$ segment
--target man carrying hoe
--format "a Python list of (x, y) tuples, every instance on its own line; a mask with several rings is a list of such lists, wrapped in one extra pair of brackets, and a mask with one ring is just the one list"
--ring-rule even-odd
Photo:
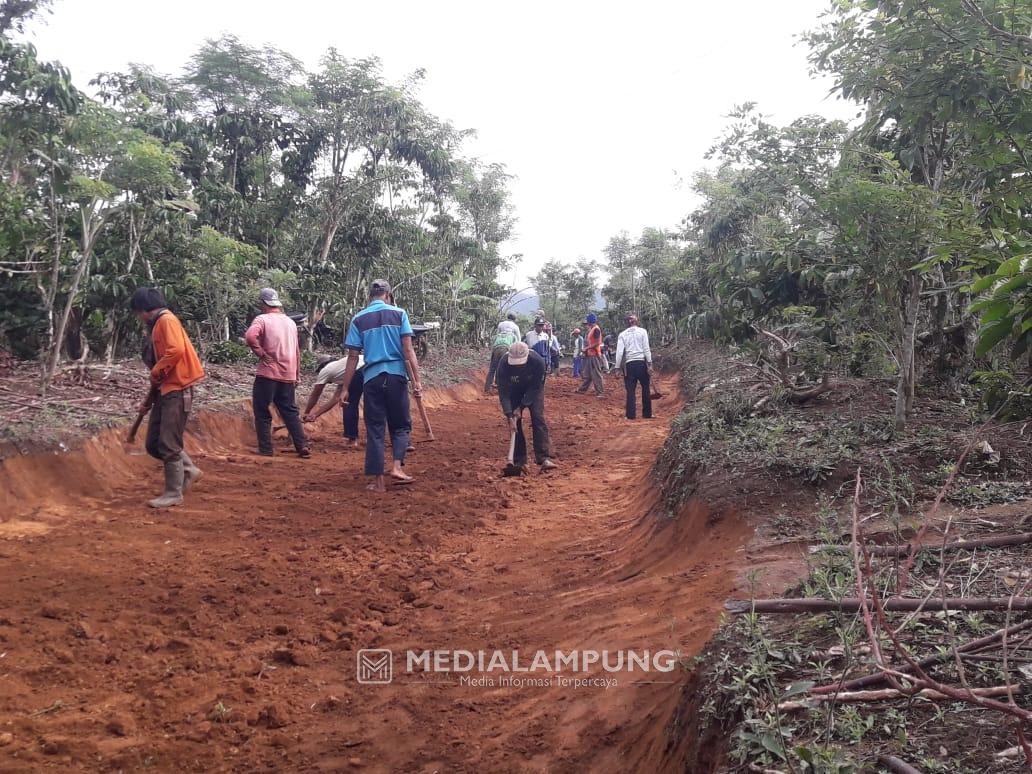
[(145, 446), (149, 455), (163, 462), (165, 485), (163, 494), (147, 503), (151, 508), (164, 508), (181, 504), (184, 492), (203, 475), (183, 449), (184, 433), (192, 402), (194, 384), (204, 378), (204, 370), (195, 350), (178, 318), (170, 311), (160, 290), (146, 287), (135, 290), (130, 302), (131, 309), (147, 327), (148, 335), (143, 354), (144, 363), (149, 367), (152, 389), (140, 411), (152, 400)]
[[(544, 387), (546, 375), (546, 364), (544, 359), (529, 348), (525, 342), (517, 342), (510, 347), (508, 354), (499, 365), (497, 380), (502, 411), (508, 420), (510, 431), (522, 434), (518, 423), (529, 409), (533, 433), (533, 444), (536, 461), (544, 471), (558, 467), (550, 458), (551, 451), (548, 426), (545, 418), (544, 399)], [(526, 464), (526, 446), (518, 437), (514, 463), (521, 468)]]
[(393, 463), (390, 477), (398, 484), (410, 484), (414, 480), (403, 470), (411, 429), (408, 382), (411, 376), (413, 393), (418, 397), (422, 392), (418, 361), (412, 345), (413, 332), (406, 311), (388, 303), (391, 288), (387, 280), (377, 279), (370, 284), (369, 305), (352, 318), (345, 341), (349, 356), (342, 383), (349, 384), (357, 368), (359, 354), (364, 356), (363, 384), (366, 432), (365, 474), (374, 478), (368, 490), (385, 492), (384, 461), (385, 430), (390, 429)]
[(646, 419), (652, 418), (651, 378), (652, 358), (647, 330), (638, 326), (638, 317), (629, 313), (626, 318), (627, 328), (619, 334), (615, 360), (615, 367), (623, 373), (626, 392), (626, 418), (632, 420), (636, 418), (636, 385), (641, 384), (642, 396), (642, 416)]

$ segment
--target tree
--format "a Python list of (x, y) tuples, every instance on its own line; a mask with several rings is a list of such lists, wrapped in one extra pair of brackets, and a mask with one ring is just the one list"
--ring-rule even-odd
[[(155, 197), (172, 186), (176, 179), (175, 156), (143, 137), (135, 130), (127, 129), (116, 114), (94, 103), (87, 103), (68, 128), (69, 152), (62, 161), (62, 174), (67, 176), (65, 200), (75, 208), (78, 231), (77, 249), (74, 255), (75, 265), (66, 293), (63, 309), (56, 318), (46, 366), (43, 373), (42, 388), (44, 392), (56, 372), (69, 321), (83, 280), (90, 270), (98, 240), (115, 213), (142, 198)], [(63, 228), (63, 220), (54, 224)]]
[(550, 317), (553, 322), (558, 322), (561, 309), (564, 314), (567, 297), (567, 289), (570, 279), (569, 271), (563, 263), (555, 259), (551, 259), (542, 266), (537, 274), (530, 277), (530, 281), (538, 296), (540, 306)]
[[(933, 210), (952, 210), (961, 221), (972, 213), (962, 202), (982, 199), (988, 226), (998, 227), (1001, 221), (1015, 223), (1008, 213), (1028, 178), (1027, 132), (1019, 129), (1030, 115), (1025, 65), (1030, 47), (1027, 37), (1006, 31), (1032, 27), (1032, 11), (1027, 4), (991, 5), (969, 0), (951, 0), (933, 4), (925, 2), (871, 2), (852, 0), (837, 4), (825, 25), (808, 36), (815, 68), (832, 74), (841, 95), (865, 103), (868, 118), (859, 133), (868, 141), (892, 154), (914, 183), (929, 190)], [(939, 248), (953, 238), (941, 229), (929, 229), (913, 249), (916, 254), (905, 295), (902, 369), (911, 368), (915, 358), (908, 342), (916, 340), (926, 276), (932, 282), (929, 335), (938, 353), (937, 370), (942, 373), (950, 361), (948, 329), (962, 333), (961, 349), (966, 349), (967, 313), (956, 302), (949, 277), (978, 266), (965, 261), (957, 251)], [(998, 300), (975, 311), (994, 309), (983, 321), (981, 353), (1012, 334), (1021, 337), (1023, 313), (1003, 314)], [(992, 259), (982, 255), (980, 263), (991, 271), (1008, 258)], [(904, 375), (911, 385), (916, 380), (913, 373)], [(952, 233), (971, 233), (963, 226)]]
[(504, 166), (462, 156), (463, 143), (470, 134), (429, 113), (418, 99), (421, 69), (396, 84), (385, 79), (378, 59), (349, 60), (330, 50), (312, 74), (289, 54), (272, 47), (254, 47), (230, 35), (204, 43), (179, 75), (162, 75), (143, 64), (94, 78), (99, 102), (87, 99), (75, 89), (63, 68), (40, 61), (33, 48), (10, 39), (47, 1), (0, 0), (0, 279), (6, 303), (0, 314), (0, 345), (17, 338), (19, 355), (45, 351), (44, 385), (54, 376), (64, 349), (74, 358), (102, 348), (109, 362), (140, 335), (125, 309), (125, 297), (141, 283), (161, 285), (202, 344), (239, 335), (249, 319), (255, 282), (276, 283), (285, 298), (310, 310), (310, 328), (326, 311), (317, 339), (325, 342), (362, 301), (372, 275), (389, 277), (406, 305), (444, 323), (445, 341), (479, 341), (506, 291), (495, 279), (499, 268), (510, 261), (501, 250), (514, 222)]
[(607, 301), (607, 305), (630, 311), (636, 309), (637, 295), (637, 268), (635, 264), (633, 246), (628, 233), (624, 230), (619, 235), (612, 237), (603, 250), (606, 270), (609, 274), (609, 281), (603, 289), (603, 294)]

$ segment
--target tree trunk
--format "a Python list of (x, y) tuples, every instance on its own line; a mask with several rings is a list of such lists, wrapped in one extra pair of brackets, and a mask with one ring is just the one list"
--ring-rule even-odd
[(64, 307), (52, 340), (48, 360), (45, 366), (41, 383), (41, 394), (45, 394), (56, 373), (67, 328), (78, 290), (89, 268), (96, 239), (106, 219), (106, 215), (98, 216), (95, 211), (98, 202), (94, 202), (89, 205), (80, 207), (80, 217), (82, 230), (81, 243), (81, 259), (72, 280)]
[(323, 235), (323, 240), (318, 259), (319, 265), (322, 266), (326, 264), (336, 234), (339, 228), (340, 220), (331, 214), (330, 221), (324, 226)]
[(105, 364), (108, 368), (112, 367), (116, 356), (118, 333), (118, 329), (113, 311), (109, 311), (105, 316), (105, 324), (104, 328), (106, 341), (105, 346)]
[(899, 360), (900, 368), (897, 385), (894, 418), (896, 431), (903, 430), (913, 407), (916, 369), (915, 360), (915, 348), (922, 282), (921, 275), (911, 271), (907, 277), (901, 312), (901, 347)]
[(950, 349), (951, 339), (946, 333), (946, 328), (948, 324), (951, 310), (951, 298), (941, 265), (937, 265), (931, 274), (932, 282), (938, 292), (932, 305), (932, 315), (931, 326), (933, 351), (935, 352), (935, 373), (940, 378), (947, 379), (950, 375)]
[(90, 253), (82, 255), (78, 266), (72, 280), (62, 314), (58, 320), (51, 343), (49, 356), (45, 367), (41, 384), (41, 391), (44, 396), (53, 379), (57, 369), (69, 321), (74, 305), (77, 292), (90, 261)]
[[(51, 162), (50, 173), (50, 213), (53, 239), (52, 260), (49, 275), (49, 285), (45, 288), (39, 285), (39, 290), (42, 298), (47, 320), (46, 343), (48, 353), (53, 346), (55, 339), (56, 320), (55, 313), (56, 299), (60, 281), (61, 265), (63, 256), (64, 234), (64, 209), (58, 206), (56, 190), (54, 179), (54, 168)], [(46, 379), (41, 386), (45, 395)]]

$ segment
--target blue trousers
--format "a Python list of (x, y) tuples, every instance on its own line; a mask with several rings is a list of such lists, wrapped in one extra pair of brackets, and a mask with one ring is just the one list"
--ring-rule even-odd
[(581, 372), (583, 360), (583, 356), (578, 356), (573, 358), (573, 377), (578, 379), (581, 375)]
[(366, 436), (365, 475), (384, 475), (385, 433), (389, 429), (394, 460), (404, 464), (405, 456), (409, 443), (411, 428), (408, 382), (405, 377), (382, 372), (363, 384)]

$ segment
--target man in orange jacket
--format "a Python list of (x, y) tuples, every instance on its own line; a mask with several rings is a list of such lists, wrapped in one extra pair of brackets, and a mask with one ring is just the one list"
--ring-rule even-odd
[(169, 309), (160, 290), (144, 287), (134, 292), (130, 302), (131, 309), (148, 328), (148, 336), (143, 355), (144, 362), (150, 369), (152, 395), (156, 393), (151, 406), (146, 441), (146, 450), (151, 456), (161, 460), (164, 466), (165, 488), (163, 494), (147, 503), (151, 508), (164, 508), (181, 504), (184, 492), (201, 477), (201, 472), (183, 449), (183, 438), (193, 396), (193, 385), (204, 378), (204, 371), (197, 354), (180, 321)]

